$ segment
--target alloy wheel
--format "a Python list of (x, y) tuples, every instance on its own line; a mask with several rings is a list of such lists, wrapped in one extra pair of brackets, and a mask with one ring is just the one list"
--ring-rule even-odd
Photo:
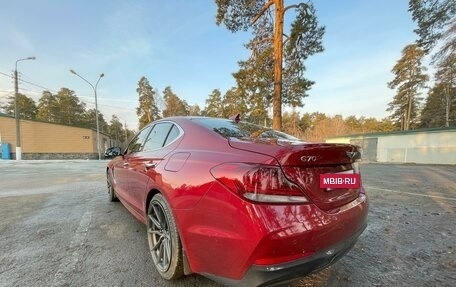
[(152, 200), (147, 219), (147, 228), (149, 245), (151, 254), (155, 265), (160, 272), (166, 272), (169, 268), (171, 263), (172, 253), (172, 243), (171, 236), (169, 228), (169, 220), (166, 215), (164, 208), (159, 201)]

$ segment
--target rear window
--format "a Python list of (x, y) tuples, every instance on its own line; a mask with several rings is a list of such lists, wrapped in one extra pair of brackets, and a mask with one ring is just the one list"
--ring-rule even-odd
[(298, 140), (298, 139), (288, 134), (258, 125), (253, 124), (245, 122), (236, 122), (232, 120), (219, 119), (211, 118), (199, 118), (194, 120), (196, 121), (206, 128), (215, 132), (227, 138), (231, 137), (240, 138), (270, 138), (277, 139)]

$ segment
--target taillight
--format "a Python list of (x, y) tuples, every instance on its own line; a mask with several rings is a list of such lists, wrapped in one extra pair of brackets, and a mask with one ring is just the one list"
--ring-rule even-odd
[(284, 175), (280, 167), (274, 166), (256, 164), (238, 163), (225, 163), (211, 169), (211, 173), (214, 177), (231, 191), (235, 193), (239, 196), (253, 201), (262, 202), (292, 203), (294, 202), (298, 203), (309, 202), (302, 190), (294, 183), (288, 180)]

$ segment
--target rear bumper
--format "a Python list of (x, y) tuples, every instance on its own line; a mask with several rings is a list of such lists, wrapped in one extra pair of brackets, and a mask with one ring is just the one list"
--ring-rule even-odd
[(219, 278), (205, 274), (207, 276), (215, 280), (231, 286), (274, 286), (303, 277), (311, 273), (325, 268), (338, 260), (346, 254), (354, 245), (359, 237), (368, 224), (364, 224), (361, 229), (360, 229), (350, 237), (310, 256), (305, 258), (281, 264), (266, 266), (252, 265), (241, 280), (235, 280), (224, 278)]

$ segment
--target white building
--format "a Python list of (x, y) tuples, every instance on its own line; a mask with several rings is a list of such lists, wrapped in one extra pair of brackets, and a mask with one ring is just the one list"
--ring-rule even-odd
[(382, 133), (360, 134), (348, 135), (329, 138), (325, 142), (332, 143), (349, 143), (361, 146), (363, 149), (363, 161), (389, 163), (411, 163), (434, 164), (456, 164), (456, 126), (449, 128), (423, 129), (418, 130), (402, 131)]

